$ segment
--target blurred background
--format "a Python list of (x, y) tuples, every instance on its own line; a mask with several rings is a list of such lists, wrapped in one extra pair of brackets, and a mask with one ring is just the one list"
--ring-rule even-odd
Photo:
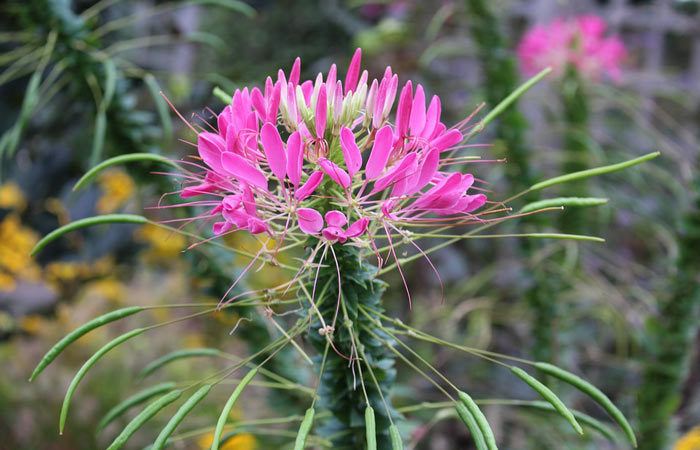
[[(222, 313), (213, 320), (193, 320), (111, 352), (82, 384), (67, 432), (57, 435), (58, 413), (66, 384), (84, 360), (126, 324), (91, 332), (57, 360), (42, 378), (31, 384), (25, 380), (40, 357), (60, 337), (91, 318), (120, 306), (218, 300), (245, 261), (209, 250), (183, 252), (189, 241), (150, 225), (114, 225), (89, 229), (63, 237), (33, 259), (28, 253), (41, 236), (70, 221), (98, 214), (129, 212), (164, 220), (169, 212), (151, 210), (162, 193), (173, 189), (160, 166), (143, 164), (110, 169), (84, 190), (74, 191), (72, 186), (89, 167), (110, 156), (147, 151), (178, 159), (193, 150), (179, 139), (186, 131), (159, 94), (161, 90), (185, 117), (208, 116), (225, 106), (212, 89), (231, 92), (237, 87), (259, 85), (301, 56), (303, 76), (311, 78), (334, 62), (344, 69), (356, 47), (363, 48), (363, 63), (375, 77), (389, 64), (402, 80), (415, 79), (441, 98), (447, 125), (462, 120), (484, 102), (489, 110), (528, 77), (515, 53), (522, 35), (535, 26), (585, 15), (598, 15), (627, 48), (619, 77), (586, 78), (586, 73), (554, 75), (536, 86), (477, 138), (473, 153), (496, 162), (472, 165), (475, 175), (489, 184), (491, 199), (504, 200), (538, 180), (567, 171), (613, 163), (658, 150), (663, 157), (633, 169), (592, 180), (580, 188), (590, 196), (610, 198), (607, 205), (506, 223), (501, 232), (550, 231), (602, 235), (607, 244), (470, 239), (440, 251), (434, 259), (445, 284), (445, 303), (441, 302), (440, 284), (425, 261), (406, 267), (414, 298), (410, 312), (400, 280), (391, 278), (386, 307), (407, 323), (455, 342), (529, 358), (549, 360), (586, 377), (605, 392), (631, 417), (643, 449), (700, 450), (700, 337), (697, 333), (700, 261), (700, 217), (697, 209), (700, 108), (700, 2), (696, 0), (370, 0), (134, 1), (11, 0), (0, 3), (0, 411), (0, 449), (102, 449), (133, 414), (128, 413), (98, 435), (95, 426), (110, 408), (136, 391), (135, 374), (152, 359), (178, 348), (224, 347), (245, 355), (268, 338), (269, 330), (254, 317), (233, 336), (228, 334), (241, 317)], [(525, 408), (492, 406), (484, 408), (504, 449), (618, 449), (628, 444), (591, 434), (582, 440), (548, 414)], [(479, 398), (533, 399), (532, 394), (497, 367), (445, 349), (418, 345), (448, 377), (467, 383)], [(414, 449), (469, 449), (471, 442), (460, 422), (429, 410), (407, 413), (405, 435)], [(292, 394), (241, 403), (234, 412), (241, 423), (304, 411)], [(401, 367), (395, 395), (397, 406), (442, 399), (430, 384)], [(141, 389), (162, 375), (190, 379), (219, 367), (212, 360), (177, 363), (140, 384)], [(225, 450), (287, 448), (252, 430), (228, 440)], [(570, 405), (603, 421), (606, 415), (575, 392), (557, 390)], [(212, 437), (204, 433), (178, 443), (173, 449), (207, 449)], [(192, 429), (215, 422), (218, 405), (211, 403), (190, 423)], [(135, 435), (128, 448), (144, 448), (159, 430), (155, 424)], [(250, 287), (262, 287), (281, 274), (266, 270), (246, 279)], [(129, 327), (170, 317), (161, 310), (129, 321)], [(295, 376), (297, 361), (290, 358), (275, 369)], [(243, 237), (234, 237), (231, 245), (252, 245)]]

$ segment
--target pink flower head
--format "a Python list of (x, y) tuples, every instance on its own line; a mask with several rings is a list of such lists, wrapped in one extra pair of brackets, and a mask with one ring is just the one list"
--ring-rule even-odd
[(486, 201), (472, 175), (457, 170), (468, 160), (458, 154), (466, 148), (462, 143), (467, 121), (450, 128), (441, 121), (441, 102), (438, 96), (429, 96), (422, 85), (407, 80), (399, 90), (399, 77), (388, 67), (380, 79), (370, 80), (368, 73), (361, 68), (361, 52), (358, 48), (349, 64), (346, 74), (339, 74), (334, 64), (326, 74), (319, 74), (312, 80), (300, 80), (301, 61), (297, 58), (288, 74), (280, 69), (276, 82), (268, 77), (263, 88), (239, 89), (233, 93), (232, 102), (219, 113), (214, 124), (199, 132), (197, 138), (199, 161), (192, 165), (198, 169), (184, 174), (187, 181), (180, 194), (191, 205), (207, 206), (207, 211), (196, 218), (211, 221), (215, 236), (241, 230), (253, 234), (266, 234), (278, 242), (316, 242), (320, 245), (348, 245), (376, 249), (376, 238), (391, 241), (392, 235), (414, 233), (424, 227), (446, 228), (482, 221), (474, 214)]
[(605, 75), (615, 81), (620, 81), (622, 76), (622, 64), (627, 55), (626, 49), (620, 38), (616, 36), (605, 37), (607, 26), (603, 19), (597, 16), (585, 15), (569, 20), (558, 19), (546, 25), (537, 25), (525, 33), (518, 46), (517, 52), (523, 71), (530, 76), (548, 67), (552, 67), (553, 71), (561, 76), (568, 66), (573, 66), (588, 79), (599, 80)]

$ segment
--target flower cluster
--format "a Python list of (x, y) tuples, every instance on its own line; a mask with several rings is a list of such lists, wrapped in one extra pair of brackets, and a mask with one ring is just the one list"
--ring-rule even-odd
[(587, 78), (594, 80), (607, 76), (616, 81), (621, 80), (621, 66), (627, 54), (625, 46), (618, 36), (605, 37), (607, 25), (601, 17), (587, 15), (568, 20), (558, 19), (546, 25), (535, 26), (524, 35), (516, 50), (525, 74), (534, 74), (550, 66), (556, 73), (562, 74), (568, 66), (573, 66)]
[(402, 226), (457, 225), (478, 220), (473, 212), (484, 205), (487, 196), (476, 191), (472, 174), (447, 171), (448, 167), (462, 165), (470, 158), (457, 155), (463, 144), (466, 121), (449, 129), (441, 120), (441, 101), (436, 95), (427, 101), (424, 86), (407, 81), (399, 92), (399, 78), (388, 66), (380, 80), (369, 80), (367, 72), (360, 69), (361, 52), (359, 48), (355, 53), (343, 81), (339, 80), (335, 64), (326, 75), (320, 74), (314, 80), (300, 81), (301, 61), (297, 58), (288, 75), (280, 69), (276, 82), (268, 77), (264, 88), (240, 89), (234, 92), (231, 102), (216, 117), (216, 126), (198, 131), (197, 147), (201, 162), (194, 164), (203, 171), (189, 173), (180, 195), (184, 198), (207, 195), (207, 199), (188, 203), (208, 206), (203, 218), (213, 220), (213, 231), (216, 236), (241, 229), (253, 234), (266, 233), (281, 242), (288, 238), (299, 239), (312, 234), (323, 242), (362, 245), (372, 241), (375, 232), (402, 233)]

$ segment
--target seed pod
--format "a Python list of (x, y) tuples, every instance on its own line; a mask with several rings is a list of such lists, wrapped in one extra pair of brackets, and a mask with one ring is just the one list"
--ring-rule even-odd
[(542, 362), (538, 362), (534, 366), (545, 373), (561, 380), (575, 387), (590, 397), (606, 411), (622, 429), (630, 443), (637, 448), (637, 441), (633, 429), (623, 414), (604, 393), (590, 383), (574, 374), (553, 365)]
[(313, 424), (313, 420), (315, 412), (314, 408), (307, 409), (303, 420), (301, 424), (295, 441), (294, 450), (302, 450), (305, 448), (306, 440), (311, 429)]
[(560, 197), (556, 198), (546, 199), (533, 202), (526, 205), (520, 210), (520, 213), (525, 213), (551, 207), (578, 207), (597, 206), (605, 204), (608, 202), (608, 198), (582, 197)]
[(150, 404), (131, 421), (114, 440), (106, 450), (119, 450), (135, 432), (146, 422), (161, 410), (171, 403), (178, 399), (181, 395), (183, 391), (177, 390), (163, 396)]
[(73, 331), (64, 337), (49, 350), (40, 361), (32, 373), (29, 379), (30, 382), (34, 380), (65, 348), (78, 339), (89, 332), (106, 324), (134, 314), (143, 310), (143, 307), (133, 306), (116, 310), (100, 316), (86, 323)]
[(231, 410), (240, 395), (256, 374), (259, 369), (256, 367), (248, 372), (235, 389), (226, 403), (217, 422), (211, 447), (211, 450), (218, 450), (224, 426)]
[(111, 350), (126, 341), (144, 332), (144, 328), (137, 328), (114, 339), (102, 347), (86, 361), (73, 378), (66, 392), (60, 413), (59, 432), (62, 435), (65, 424), (71, 399), (78, 385), (91, 367), (103, 356)]
[(156, 439), (152, 447), (152, 450), (161, 450), (165, 447), (170, 436), (185, 417), (209, 392), (213, 385), (206, 384), (198, 389), (177, 411), (171, 418), (162, 430)]
[(466, 407), (476, 421), (478, 426), (481, 431), (488, 449), (491, 450), (498, 450), (493, 432), (485, 416), (473, 399), (466, 393), (458, 390), (458, 395), (460, 400)]
[(392, 450), (403, 450), (403, 442), (397, 426), (394, 424), (392, 424), (389, 429), (392, 447)]
[(368, 405), (365, 410), (365, 426), (366, 434), (367, 450), (376, 450), (377, 446), (376, 437), (376, 431), (375, 416), (374, 411), (372, 407)]
[(573, 414), (565, 405), (549, 388), (520, 368), (512, 365), (510, 368), (513, 373), (526, 383), (542, 397), (554, 407), (556, 411), (566, 419), (570, 423), (577, 433), (583, 436), (583, 431)]
[(174, 389), (175, 383), (171, 382), (167, 382), (152, 386), (137, 393), (121, 402), (108, 411), (98, 424), (95, 431), (99, 432), (124, 413), (129, 409), (148, 400), (153, 397), (164, 393)]
[(467, 427), (475, 443), (477, 450), (488, 450), (484, 437), (475, 419), (464, 404), (455, 401), (455, 408), (459, 417)]
[(100, 173), (106, 169), (115, 165), (119, 165), (131, 162), (136, 162), (147, 161), (158, 162), (178, 169), (179, 167), (176, 163), (165, 157), (157, 154), (149, 153), (131, 153), (107, 159), (96, 165), (86, 172), (75, 184), (71, 190), (76, 191), (86, 186)]

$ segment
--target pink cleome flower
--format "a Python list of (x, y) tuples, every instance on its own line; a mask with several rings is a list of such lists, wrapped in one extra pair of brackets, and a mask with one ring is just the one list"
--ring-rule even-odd
[(373, 244), (373, 236), (383, 232), (404, 234), (403, 226), (459, 225), (480, 220), (472, 213), (486, 203), (486, 196), (475, 191), (473, 175), (446, 171), (450, 165), (464, 164), (465, 159), (452, 154), (465, 147), (462, 143), (466, 120), (457, 127), (449, 128), (441, 122), (441, 102), (436, 95), (427, 103), (424, 88), (407, 81), (400, 92), (394, 120), (390, 119), (398, 91), (398, 78), (388, 66), (381, 79), (369, 81), (367, 72), (360, 69), (361, 52), (358, 48), (353, 57), (344, 80), (340, 81), (334, 64), (325, 76), (321, 73), (313, 80), (300, 81), (300, 59), (295, 60), (289, 75), (280, 70), (276, 82), (268, 77), (264, 88), (240, 89), (234, 92), (231, 103), (218, 114), (215, 127), (198, 131), (197, 148), (201, 162), (194, 164), (200, 170), (183, 174), (187, 181), (179, 194), (184, 198), (207, 196), (207, 200), (198, 200), (188, 204), (209, 206), (202, 218), (212, 220), (215, 236), (242, 229), (253, 234), (265, 233), (280, 241), (314, 235), (323, 243), (365, 246)]
[(563, 74), (568, 65), (572, 65), (587, 78), (597, 81), (606, 75), (615, 81), (620, 81), (622, 74), (621, 66), (627, 55), (626, 48), (618, 36), (605, 37), (607, 27), (605, 21), (598, 16), (586, 15), (569, 20), (557, 19), (546, 25), (535, 26), (525, 33), (518, 46), (517, 53), (523, 70), (527, 75), (532, 75), (548, 67), (552, 67), (553, 71), (559, 75)]

